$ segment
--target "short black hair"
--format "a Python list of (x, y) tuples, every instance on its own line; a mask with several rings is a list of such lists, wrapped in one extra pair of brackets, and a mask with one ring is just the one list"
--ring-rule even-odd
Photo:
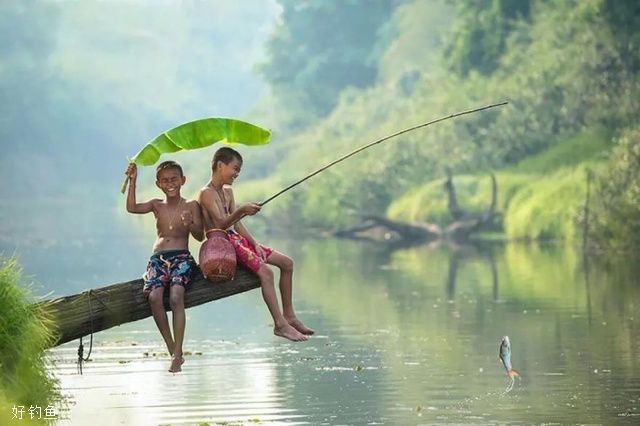
[(184, 175), (182, 167), (177, 162), (170, 160), (161, 163), (157, 166), (156, 171), (156, 179), (158, 179), (158, 177), (159, 173), (163, 170), (170, 169), (174, 169), (178, 170), (181, 176), (183, 177)]
[(222, 161), (225, 164), (229, 164), (234, 158), (238, 160), (242, 164), (243, 160), (241, 154), (237, 151), (229, 147), (220, 147), (215, 153), (212, 159), (212, 163), (211, 164), (212, 170), (215, 170), (215, 167), (218, 161)]

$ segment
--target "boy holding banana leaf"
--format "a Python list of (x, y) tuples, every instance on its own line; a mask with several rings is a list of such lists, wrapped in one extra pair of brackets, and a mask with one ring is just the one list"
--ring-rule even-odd
[[(231, 186), (239, 174), (242, 166), (242, 157), (238, 152), (228, 146), (217, 150), (213, 157), (211, 166), (212, 172), (210, 181), (200, 190), (198, 198), (202, 211), (204, 225), (207, 230), (214, 228), (226, 230), (229, 239), (234, 247), (238, 262), (257, 275), (260, 280), (263, 298), (274, 321), (274, 334), (295, 341), (305, 341), (315, 331), (305, 326), (295, 315), (292, 300), (292, 287), (293, 261), (288, 257), (268, 247), (258, 244), (253, 237), (239, 220), (246, 215), (255, 215), (261, 208), (257, 203), (246, 203), (236, 208)], [(273, 273), (267, 264), (274, 265), (280, 269), (279, 287), (282, 301), (282, 312), (279, 306), (275, 290)]]
[[(130, 163), (126, 171), (129, 181), (126, 208), (129, 213), (140, 214), (153, 213), (156, 219), (157, 237), (153, 247), (153, 253), (143, 277), (144, 283), (143, 293), (148, 298), (154, 319), (172, 358), (169, 372), (179, 372), (184, 361), (182, 349), (185, 327), (184, 291), (189, 285), (194, 271), (197, 267), (195, 262), (188, 249), (189, 233), (200, 242), (203, 238), (203, 227), (200, 208), (196, 201), (188, 201), (181, 197), (180, 190), (186, 181), (181, 166), (173, 161), (165, 161), (156, 168), (156, 185), (164, 194), (164, 199), (154, 199), (139, 204), (136, 200), (137, 165)], [(166, 287), (169, 291), (169, 298), (172, 311), (173, 332), (172, 336), (163, 302), (163, 294)]]

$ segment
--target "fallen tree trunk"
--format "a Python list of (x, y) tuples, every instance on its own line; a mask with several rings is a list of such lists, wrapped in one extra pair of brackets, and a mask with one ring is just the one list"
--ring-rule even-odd
[(348, 228), (334, 231), (333, 235), (340, 238), (344, 238), (377, 241), (384, 241), (401, 246), (405, 244), (419, 244), (436, 240), (448, 240), (460, 243), (467, 241), (472, 233), (476, 232), (483, 226), (492, 222), (495, 214), (497, 195), (497, 184), (495, 176), (491, 173), (491, 200), (488, 208), (482, 213), (475, 213), (466, 212), (459, 207), (451, 174), (448, 172), (444, 187), (447, 191), (449, 212), (455, 221), (444, 228), (439, 225), (425, 222), (411, 223), (400, 222), (388, 219), (384, 217), (372, 215), (361, 215), (364, 222)]
[(437, 239), (441, 237), (442, 230), (435, 225), (424, 223), (406, 223), (393, 221), (383, 217), (372, 215), (363, 215), (362, 218), (364, 222), (355, 226), (348, 228), (334, 231), (333, 235), (340, 238), (371, 240), (399, 240), (420, 243)]
[[(142, 295), (143, 279), (137, 279), (131, 281), (115, 284), (100, 288), (88, 290), (78, 294), (45, 301), (39, 304), (51, 318), (55, 324), (57, 339), (52, 346), (57, 346), (75, 339), (120, 325), (149, 317), (151, 313), (147, 299)], [(227, 281), (220, 283), (213, 283), (203, 278), (200, 272), (192, 282), (189, 289), (185, 293), (185, 308), (199, 305), (260, 287), (259, 278), (245, 269), (237, 269), (235, 278), (231, 281)], [(168, 292), (165, 292), (165, 309), (170, 310)]]

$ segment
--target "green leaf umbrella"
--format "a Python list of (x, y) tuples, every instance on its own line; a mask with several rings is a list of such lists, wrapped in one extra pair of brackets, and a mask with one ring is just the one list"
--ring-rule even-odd
[[(129, 161), (140, 166), (146, 166), (155, 164), (162, 154), (178, 152), (184, 150), (192, 150), (206, 147), (218, 142), (233, 144), (256, 145), (263, 145), (268, 143), (270, 139), (270, 131), (246, 122), (234, 119), (224, 118), (206, 118), (182, 124), (170, 130), (164, 132), (147, 144)], [(128, 176), (123, 183), (120, 191), (124, 193), (128, 180)]]

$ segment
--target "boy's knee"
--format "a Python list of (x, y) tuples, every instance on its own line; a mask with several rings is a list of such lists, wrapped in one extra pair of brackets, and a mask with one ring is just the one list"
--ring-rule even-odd
[(150, 293), (148, 297), (148, 300), (151, 305), (156, 306), (163, 305), (163, 291), (155, 290)]
[(285, 257), (284, 262), (283, 260), (281, 270), (287, 272), (292, 272), (294, 268), (294, 262), (291, 258), (287, 257)]
[(173, 311), (174, 310), (178, 308), (182, 308), (184, 305), (184, 298), (182, 293), (171, 293), (169, 299), (170, 305)]
[(262, 283), (270, 281), (272, 282), (273, 280), (274, 275), (272, 270), (265, 264), (263, 264), (257, 272), (258, 277), (260, 278)]

